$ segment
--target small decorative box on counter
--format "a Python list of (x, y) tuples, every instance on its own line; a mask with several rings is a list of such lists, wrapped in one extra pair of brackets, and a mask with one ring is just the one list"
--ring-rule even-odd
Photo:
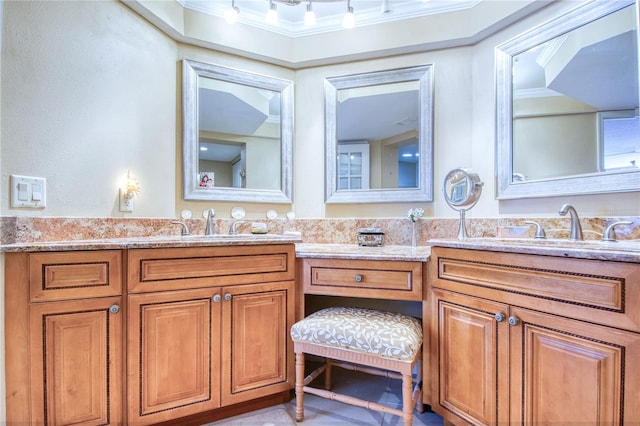
[(358, 228), (358, 246), (382, 246), (383, 242), (384, 234), (381, 228)]

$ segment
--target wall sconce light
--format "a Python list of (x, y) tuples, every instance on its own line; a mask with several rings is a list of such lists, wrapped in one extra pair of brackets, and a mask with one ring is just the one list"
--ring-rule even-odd
[(312, 3), (310, 0), (307, 5), (306, 10), (304, 17), (304, 25), (307, 26), (314, 26), (316, 23), (316, 19), (315, 14), (312, 9)]
[(266, 22), (272, 25), (276, 25), (278, 21), (277, 11), (277, 7), (273, 0), (270, 0), (270, 7), (267, 13), (266, 18)]
[(230, 24), (234, 24), (237, 20), (238, 16), (240, 12), (239, 8), (235, 5), (235, 0), (232, 0), (231, 7), (230, 9), (226, 10), (224, 15), (226, 22)]
[(354, 11), (353, 7), (350, 4), (350, 0), (348, 0), (347, 5), (347, 11), (344, 16), (343, 18), (343, 22), (342, 23), (344, 28), (349, 29), (353, 28), (355, 25), (355, 19), (353, 11)]
[(133, 212), (133, 200), (134, 196), (140, 192), (140, 186), (136, 178), (130, 174), (130, 171), (128, 171), (125, 181), (123, 185), (120, 189), (120, 211), (125, 212)]

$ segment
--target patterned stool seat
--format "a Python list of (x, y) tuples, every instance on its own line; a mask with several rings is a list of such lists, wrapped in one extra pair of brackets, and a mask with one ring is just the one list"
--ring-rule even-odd
[[(425, 411), (422, 399), (422, 326), (420, 320), (407, 315), (363, 308), (345, 307), (331, 307), (316, 312), (294, 324), (290, 332), (294, 344), (295, 366), (296, 420), (300, 423), (304, 418), (304, 397), (305, 393), (385, 413), (401, 416), (404, 426), (412, 426), (414, 407), (420, 412)], [(358, 371), (402, 380), (402, 408), (400, 408), (331, 391), (331, 376), (334, 367)], [(325, 362), (305, 376), (305, 354), (323, 357)], [(324, 372), (325, 384), (323, 390), (310, 384)], [(413, 373), (415, 369), (417, 375), (414, 386)]]
[(421, 347), (422, 341), (422, 326), (420, 320), (404, 314), (387, 312), (369, 309), (348, 307), (331, 307), (316, 312), (293, 325), (291, 332), (293, 342), (305, 342), (341, 348), (388, 358), (403, 360), (412, 360)]

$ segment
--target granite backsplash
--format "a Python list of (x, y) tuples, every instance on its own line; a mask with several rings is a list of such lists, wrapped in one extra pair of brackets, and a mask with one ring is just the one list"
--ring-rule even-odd
[[(28, 217), (4, 216), (0, 219), (1, 244), (59, 241), (106, 239), (157, 236), (180, 235), (181, 226), (172, 223), (177, 219), (149, 218), (88, 218), (66, 217)], [(411, 245), (412, 224), (408, 218), (366, 218), (290, 219), (283, 218), (271, 219), (247, 219), (237, 227), (240, 233), (249, 233), (253, 221), (266, 223), (269, 232), (278, 234), (288, 231), (299, 231), (304, 243), (357, 244), (358, 228), (383, 228), (385, 245)], [(568, 218), (468, 218), (466, 226), (469, 237), (495, 237), (497, 227), (529, 226), (529, 236), (534, 237), (535, 227), (523, 224), (526, 220), (539, 222), (544, 228), (548, 238), (568, 238), (570, 222)], [(633, 225), (617, 226), (616, 233), (620, 240), (640, 239), (640, 217), (583, 217), (581, 222), (585, 239), (599, 239), (605, 227), (614, 221), (631, 220)], [(417, 245), (424, 245), (428, 239), (456, 238), (458, 231), (459, 219), (423, 218), (416, 223)], [(234, 219), (215, 218), (214, 228), (216, 233), (227, 233)], [(192, 234), (204, 234), (205, 219), (187, 219)]]

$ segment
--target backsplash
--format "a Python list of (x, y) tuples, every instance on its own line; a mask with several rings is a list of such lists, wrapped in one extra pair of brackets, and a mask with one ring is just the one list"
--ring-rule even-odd
[[(21, 217), (6, 216), (0, 218), (1, 244), (37, 242), (126, 238), (180, 235), (181, 226), (170, 223), (176, 219), (122, 218)], [(266, 224), (270, 233), (279, 234), (288, 231), (300, 232), (304, 243), (322, 243), (357, 244), (358, 228), (373, 227), (384, 230), (384, 245), (410, 245), (412, 229), (410, 221), (406, 218), (279, 219), (259, 219)], [(565, 218), (479, 218), (467, 219), (466, 229), (469, 237), (496, 237), (496, 227), (522, 226), (525, 220), (536, 221), (544, 227), (548, 238), (568, 238), (570, 220)], [(614, 221), (631, 220), (634, 224), (619, 226), (616, 230), (619, 240), (640, 239), (640, 217), (614, 217), (610, 218), (586, 217), (581, 222), (585, 239), (599, 239), (605, 227)], [(416, 225), (417, 245), (424, 245), (427, 240), (433, 238), (456, 238), (458, 231), (459, 219), (422, 218)], [(205, 219), (187, 219), (192, 234), (204, 234)], [(227, 233), (234, 219), (215, 219), (215, 233)], [(253, 221), (249, 218), (237, 227), (240, 233), (248, 233)], [(529, 236), (534, 237), (535, 226), (530, 226)]]

